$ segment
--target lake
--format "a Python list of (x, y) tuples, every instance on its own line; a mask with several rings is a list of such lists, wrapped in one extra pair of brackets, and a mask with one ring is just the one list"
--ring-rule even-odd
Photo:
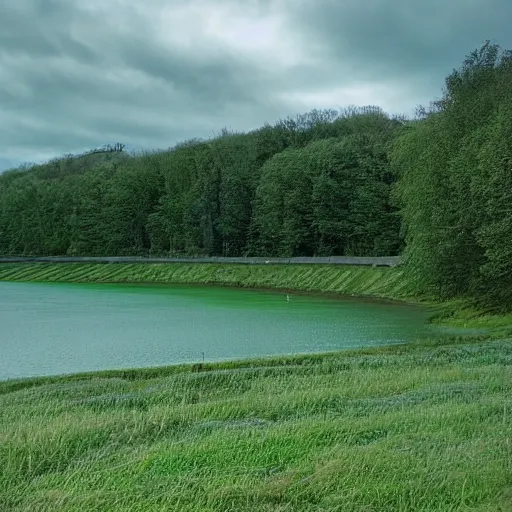
[(264, 356), (332, 351), (341, 349), (402, 343), (428, 336), (435, 329), (425, 324), (428, 313), (423, 309), (408, 305), (349, 298), (345, 299), (275, 292), (202, 286), (34, 283), (14, 283), (0, 282), (0, 380), (111, 369), (158, 366), (205, 361), (213, 361)]

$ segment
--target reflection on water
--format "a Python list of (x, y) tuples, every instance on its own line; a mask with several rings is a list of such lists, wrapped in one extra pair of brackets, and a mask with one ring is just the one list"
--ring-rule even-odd
[(427, 314), (424, 310), (407, 305), (348, 299), (337, 299), (286, 293), (199, 286), (82, 285), (78, 284), (0, 283), (0, 379), (133, 367), (154, 366), (201, 361), (203, 352), (206, 361), (309, 352), (321, 352), (353, 347), (399, 343), (425, 336), (433, 331), (424, 324)]

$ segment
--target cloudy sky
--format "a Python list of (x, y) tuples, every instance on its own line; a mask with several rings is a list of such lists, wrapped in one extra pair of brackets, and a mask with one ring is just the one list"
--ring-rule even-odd
[(462, 62), (465, 55), (489, 38), (505, 48), (512, 48), (512, 0), (144, 0), (0, 0), (0, 171), (23, 162), (39, 162), (65, 153), (78, 152), (119, 141), (133, 148), (166, 148), (179, 141), (195, 137), (210, 137), (225, 127), (237, 130), (248, 130), (280, 118), (318, 108), (336, 108), (351, 105), (378, 105), (388, 112), (411, 114), (418, 104), (425, 104), (441, 94), (444, 77)]

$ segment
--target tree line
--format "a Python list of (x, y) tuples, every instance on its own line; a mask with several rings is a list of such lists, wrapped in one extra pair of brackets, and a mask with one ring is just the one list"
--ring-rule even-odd
[(25, 170), (8, 171), (0, 177), (1, 230), (0, 253), (10, 255), (136, 255), (290, 256), (337, 255), (375, 256), (394, 254), (400, 250), (399, 221), (396, 208), (391, 204), (390, 188), (394, 181), (388, 157), (388, 147), (397, 129), (403, 122), (389, 117), (375, 106), (341, 111), (316, 111), (268, 125), (249, 133), (233, 133), (225, 130), (210, 140), (192, 140), (179, 144), (168, 151), (150, 152), (133, 156), (123, 153), (88, 154), (81, 157), (59, 159)]
[(421, 291), (445, 298), (463, 295), (485, 298), (487, 304), (512, 304), (512, 53), (486, 41), (447, 77), (442, 97), (419, 111), (413, 120), (389, 115), (377, 107), (351, 108), (340, 110), (316, 110), (244, 133), (225, 131), (208, 140), (188, 140), (168, 150), (131, 155), (122, 151), (86, 154), (79, 158), (66, 157), (24, 169), (13, 169), (0, 176), (0, 254), (25, 255), (281, 256), (385, 256), (403, 254), (408, 277)]
[(406, 248), (404, 253), (406, 268), (417, 287), (442, 298), (461, 296), (473, 297), (481, 303), (512, 308), (512, 51), (505, 51), (495, 44), (486, 41), (481, 47), (469, 54), (459, 69), (455, 70), (447, 77), (442, 97), (425, 109), (420, 120), (407, 124), (401, 136), (395, 141), (391, 154), (392, 169), (398, 178), (394, 193), (399, 203)]

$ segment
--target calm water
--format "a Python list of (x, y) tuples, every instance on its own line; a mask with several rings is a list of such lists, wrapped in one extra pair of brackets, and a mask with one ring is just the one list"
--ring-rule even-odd
[(330, 351), (344, 348), (399, 343), (425, 336), (433, 331), (425, 323), (426, 311), (410, 306), (348, 299), (344, 300), (293, 294), (288, 301), (285, 293), (195, 286), (158, 286), (9, 283), (0, 282), (0, 379), (60, 374), (106, 369), (155, 366), (197, 361), (211, 361), (281, 354)]

